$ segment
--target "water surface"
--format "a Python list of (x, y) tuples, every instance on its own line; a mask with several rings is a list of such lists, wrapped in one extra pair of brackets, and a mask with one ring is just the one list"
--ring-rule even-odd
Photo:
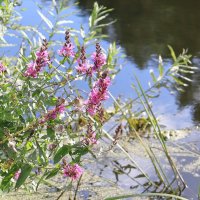
[[(189, 53), (193, 55), (193, 64), (199, 68), (200, 64), (200, 37), (199, 39), (200, 31), (200, 14), (199, 10), (200, 6), (200, 1), (193, 0), (189, 1), (185, 0), (162, 0), (164, 1), (156, 0), (127, 0), (123, 1), (119, 0), (99, 0), (98, 3), (110, 8), (114, 8), (114, 11), (110, 15), (110, 19), (117, 19), (117, 22), (104, 30), (109, 36), (109, 41), (116, 41), (124, 50), (130, 62), (125, 67), (133, 70), (140, 69), (143, 74), (141, 81), (145, 81), (148, 76), (145, 72), (146, 69), (152, 68), (156, 69), (157, 65), (154, 61), (161, 54), (164, 59), (169, 59), (170, 55), (167, 46), (168, 44), (172, 46), (177, 53), (177, 54), (181, 52), (183, 48), (188, 49)], [(199, 81), (200, 75), (199, 70), (195, 74), (189, 77), (194, 81), (186, 88), (184, 93), (177, 92), (174, 96), (161, 97), (160, 101), (168, 103), (171, 100), (171, 107), (178, 112), (187, 111), (188, 115), (182, 122), (182, 125), (188, 121), (192, 121), (196, 124), (198, 124), (200, 120), (200, 108)], [(82, 11), (83, 9), (83, 15), (90, 12), (93, 4), (93, 0), (81, 0), (79, 6)]]

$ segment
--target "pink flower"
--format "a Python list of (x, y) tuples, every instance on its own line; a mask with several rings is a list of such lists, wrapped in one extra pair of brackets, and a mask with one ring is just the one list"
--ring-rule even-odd
[(77, 59), (78, 65), (76, 68), (77, 72), (80, 74), (85, 74), (89, 68), (90, 65), (89, 62), (81, 63), (80, 58), (78, 61)]
[(81, 53), (80, 57), (77, 61), (78, 63), (78, 67), (77, 65), (76, 69), (79, 74), (85, 74), (91, 76), (93, 72), (92, 68), (93, 66), (89, 63), (90, 62), (86, 60), (85, 50), (84, 45), (81, 49)]
[(91, 57), (93, 59), (94, 65), (93, 67), (94, 71), (98, 71), (100, 68), (101, 67), (106, 64), (106, 55), (103, 53), (102, 52), (101, 48), (99, 44), (100, 43), (96, 43), (96, 52), (93, 53)]
[(25, 74), (24, 72), (24, 76), (29, 77), (31, 77), (36, 78), (39, 72), (43, 70), (41, 69), (46, 66), (48, 64), (50, 64), (50, 60), (49, 55), (47, 50), (47, 46), (48, 44), (46, 40), (44, 38), (42, 46), (39, 51), (36, 52), (36, 58), (34, 62), (33, 61), (28, 64), (28, 69), (27, 67)]
[(66, 41), (63, 47), (59, 50), (58, 49), (58, 53), (60, 56), (67, 57), (73, 57), (75, 56), (74, 47), (70, 40), (70, 35), (68, 31), (66, 31), (65, 34), (65, 39)]
[(56, 106), (56, 111), (59, 115), (60, 114), (64, 113), (65, 109), (65, 105), (63, 104)]
[(6, 71), (6, 67), (0, 62), (0, 73)]
[(101, 78), (95, 83), (95, 87), (99, 87), (103, 89), (104, 90), (105, 90), (109, 87), (107, 86), (110, 86), (111, 82), (111, 79), (110, 78), (106, 76), (105, 78)]
[(92, 89), (89, 95), (90, 104), (91, 103), (95, 105), (99, 103), (100, 101), (99, 97), (100, 97), (99, 89), (96, 87), (92, 88)]
[(67, 57), (74, 57), (75, 56), (74, 47), (70, 42), (69, 44), (65, 44), (59, 51), (58, 49), (58, 53), (60, 56)]
[(38, 73), (37, 69), (36, 68), (36, 63), (34, 62), (30, 62), (28, 65), (28, 69), (27, 67), (25, 74), (24, 72), (24, 76), (29, 77), (31, 77), (36, 78)]
[(103, 101), (109, 98), (108, 93), (108, 89), (107, 89), (110, 84), (111, 84), (111, 80), (110, 79), (107, 75), (107, 73), (104, 73), (100, 79), (95, 82), (93, 87), (89, 95), (89, 98), (85, 103), (87, 107), (86, 109), (89, 114), (92, 115), (96, 114), (96, 112), (98, 109), (98, 108), (102, 101)]
[(85, 139), (84, 137), (83, 143), (87, 145), (92, 145), (97, 144), (96, 133), (95, 133), (91, 134), (91, 135), (86, 137)]
[(15, 172), (14, 177), (15, 180), (19, 180), (18, 179), (21, 173), (21, 170), (19, 170)]
[(63, 172), (65, 177), (69, 177), (73, 180), (75, 180), (79, 179), (82, 174), (83, 174), (83, 169), (77, 164), (73, 165), (67, 164), (69, 165), (64, 166)]
[(86, 145), (92, 145), (97, 144), (96, 134), (92, 129), (92, 127), (90, 123), (87, 128), (87, 134), (85, 138), (84, 138), (82, 142)]
[(96, 110), (97, 106), (90, 103), (88, 103), (88, 100), (86, 104), (87, 104), (87, 109), (86, 109), (88, 113), (92, 116), (94, 116), (96, 114), (97, 108)]
[(36, 54), (37, 58), (36, 59), (37, 66), (44, 67), (51, 62), (50, 61), (49, 55), (47, 50), (39, 50), (41, 51), (37, 51)]
[(65, 106), (63, 102), (62, 104), (58, 105), (52, 110), (48, 111), (48, 112), (44, 118), (40, 120), (39, 121), (40, 124), (42, 124), (46, 122), (47, 121), (56, 119), (58, 115), (64, 113), (65, 109)]

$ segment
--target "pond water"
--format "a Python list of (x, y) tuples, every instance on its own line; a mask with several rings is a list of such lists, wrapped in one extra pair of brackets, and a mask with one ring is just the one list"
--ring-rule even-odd
[[(141, 81), (145, 82), (150, 79), (146, 71), (152, 68), (156, 70), (157, 65), (155, 61), (161, 53), (163, 58), (168, 59), (170, 58), (167, 46), (168, 44), (172, 46), (176, 53), (180, 53), (183, 48), (189, 49), (189, 53), (193, 55), (193, 64), (199, 68), (200, 64), (200, 41), (199, 37), (200, 31), (200, 23), (199, 25), (200, 15), (199, 10), (200, 2), (195, 0), (188, 1), (186, 0), (166, 0), (162, 1), (156, 0), (146, 0), (142, 1), (138, 0), (128, 0), (124, 1), (118, 0), (98, 0), (99, 3), (109, 8), (114, 8), (114, 10), (110, 16), (113, 19), (118, 19), (116, 23), (106, 29), (105, 31), (109, 36), (109, 41), (116, 41), (123, 49), (127, 56), (128, 64), (123, 68), (130, 68), (126, 71), (135, 71), (136, 74), (142, 74)], [(162, 102), (157, 109), (162, 109), (162, 113), (170, 113), (170, 116), (167, 116), (166, 123), (173, 123), (167, 118), (173, 118), (174, 114), (182, 121), (181, 126), (188, 126), (189, 123), (193, 123), (198, 124), (200, 120), (199, 81), (200, 74), (198, 70), (194, 75), (190, 77), (193, 81), (186, 89), (184, 93), (177, 92), (173, 95), (165, 94), (161, 95), (157, 103)], [(93, 0), (82, 0), (79, 7), (85, 12), (89, 12), (93, 4)], [(128, 74), (125, 74), (121, 82), (127, 80)], [(175, 126), (180, 127), (180, 125), (170, 124), (171, 127)], [(178, 115), (174, 113), (180, 113)]]
[[(151, 79), (149, 73), (149, 69), (157, 70), (158, 56), (161, 54), (167, 67), (171, 63), (170, 56), (167, 46), (169, 44), (174, 48), (176, 53), (181, 53), (183, 48), (188, 48), (189, 52), (193, 55), (192, 61), (194, 66), (200, 68), (200, 14), (199, 10), (200, 6), (200, 1), (194, 0), (162, 0), (164, 1), (156, 0), (98, 0), (99, 4), (103, 5), (109, 8), (114, 8), (110, 15), (109, 20), (117, 19), (117, 22), (106, 28), (104, 32), (108, 34), (109, 38), (101, 42), (104, 48), (108, 47), (109, 42), (116, 41), (119, 47), (121, 47), (121, 52), (127, 56), (125, 59), (125, 65), (113, 84), (111, 91), (114, 95), (121, 95), (127, 98), (136, 96), (130, 86), (134, 81), (134, 73), (138, 76), (144, 88), (148, 88), (148, 83)], [(161, 123), (169, 129), (181, 129), (198, 125), (200, 121), (200, 78), (200, 69), (196, 71), (197, 72), (189, 77), (193, 80), (183, 93), (176, 91), (173, 95), (168, 91), (164, 89), (158, 98), (153, 100), (154, 109), (156, 116), (159, 116)], [(93, 0), (81, 0), (79, 5), (71, 6), (68, 12), (78, 12), (68, 19), (75, 21), (71, 26), (78, 29), (81, 24), (87, 29), (88, 18), (94, 2)], [(38, 25), (42, 19), (37, 15), (35, 1), (27, 0), (21, 6), (28, 9), (23, 12), (23, 16), (22, 24), (27, 25)], [(194, 176), (193, 180), (185, 171), (185, 178), (190, 181), (191, 186), (197, 193), (198, 178)], [(186, 143), (195, 137), (196, 142), (200, 138), (198, 134), (194, 134), (185, 141), (179, 141)], [(49, 5), (51, 1), (40, 0), (44, 7)], [(66, 1), (66, 5), (71, 5), (76, 1)], [(58, 37), (62, 40), (63, 35)], [(12, 52), (17, 50), (16, 46)], [(9, 39), (11, 43), (15, 41)]]

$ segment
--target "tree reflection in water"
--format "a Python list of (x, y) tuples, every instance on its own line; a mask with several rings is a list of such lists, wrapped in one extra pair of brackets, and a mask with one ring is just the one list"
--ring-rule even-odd
[[(190, 53), (195, 57), (195, 65), (200, 66), (199, 59), (200, 45), (200, 41), (199, 37), (200, 33), (200, 14), (199, 9), (200, 5), (200, 1), (193, 0), (189, 1), (185, 0), (166, 0), (162, 1), (158, 0), (128, 0), (124, 1), (118, 0), (98, 0), (98, 3), (110, 8), (114, 8), (114, 11), (110, 15), (112, 19), (118, 19), (117, 23), (113, 24), (112, 27), (106, 29), (105, 32), (110, 35), (110, 40), (116, 40), (124, 48), (127, 55), (128, 56), (133, 59), (136, 64), (140, 69), (144, 69), (147, 65), (148, 60), (151, 59), (152, 55), (162, 54), (164, 58), (169, 58), (169, 52), (167, 48), (167, 44), (171, 44), (177, 53), (182, 51), (183, 48), (188, 48)], [(176, 101), (181, 110), (184, 106), (192, 105), (193, 119), (197, 124), (200, 120), (200, 114), (198, 114), (200, 110), (199, 96), (199, 81), (200, 73), (190, 76), (190, 77), (194, 82), (190, 84), (184, 93), (176, 92)], [(89, 12), (93, 4), (93, 0), (81, 0), (79, 5), (82, 10)]]

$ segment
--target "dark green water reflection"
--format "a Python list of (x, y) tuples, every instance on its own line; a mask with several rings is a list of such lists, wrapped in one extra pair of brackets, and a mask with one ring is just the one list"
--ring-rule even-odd
[[(136, 65), (139, 69), (144, 69), (147, 67), (147, 63), (153, 55), (161, 54), (165, 58), (169, 58), (169, 52), (166, 46), (169, 44), (174, 48), (177, 53), (181, 52), (183, 48), (187, 48), (191, 54), (195, 57), (194, 62), (195, 66), (200, 66), (200, 62), (199, 58), (200, 54), (200, 11), (199, 13), (200, 5), (200, 1), (194, 0), (148, 0), (98, 0), (98, 3), (109, 8), (114, 8), (114, 11), (110, 15), (112, 19), (117, 19), (117, 22), (105, 30), (109, 35), (109, 41), (115, 40), (124, 48), (127, 55)], [(194, 82), (190, 84), (185, 93), (176, 93), (176, 102), (181, 110), (184, 106), (192, 106), (192, 117), (194, 122), (199, 123), (200, 119), (200, 105), (199, 101), (200, 97), (199, 91), (200, 73), (197, 72), (196, 74), (190, 77)], [(93, 5), (94, 1), (92, 0), (81, 0), (79, 6), (83, 10), (83, 15), (87, 12), (89, 13)]]

